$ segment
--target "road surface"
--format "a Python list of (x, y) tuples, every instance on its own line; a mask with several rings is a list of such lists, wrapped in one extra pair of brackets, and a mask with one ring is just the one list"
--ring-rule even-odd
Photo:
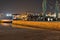
[[(18, 25), (14, 25), (10, 23), (5, 24), (7, 23), (0, 23), (0, 40), (60, 40), (60, 31), (52, 30), (48, 30), (35, 28), (23, 26)], [(20, 27), (21, 28), (16, 28), (16, 27)]]

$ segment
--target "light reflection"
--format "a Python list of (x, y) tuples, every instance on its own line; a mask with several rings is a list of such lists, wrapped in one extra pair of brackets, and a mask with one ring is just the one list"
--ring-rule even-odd
[(12, 24), (8, 23), (0, 23), (2, 26), (10, 26)]
[(9, 23), (0, 23), (1, 26), (2, 24), (2, 28), (4, 26), (5, 27), (9, 27), (21, 29), (27, 29), (38, 30), (45, 30), (43, 29), (37, 28), (28, 26), (18, 25), (13, 24)]
[(43, 29), (37, 28), (28, 26), (18, 25), (16, 25), (12, 24), (12, 27), (15, 28), (27, 29), (38, 30), (45, 30)]

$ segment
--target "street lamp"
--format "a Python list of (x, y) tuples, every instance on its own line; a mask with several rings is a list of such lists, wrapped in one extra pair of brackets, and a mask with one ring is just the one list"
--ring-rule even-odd
[(58, 1), (56, 1), (55, 12), (56, 10), (56, 21), (58, 17), (59, 8)]
[(43, 0), (42, 6), (43, 10), (43, 21), (45, 21), (46, 11), (47, 7), (46, 9), (46, 1), (48, 0)]

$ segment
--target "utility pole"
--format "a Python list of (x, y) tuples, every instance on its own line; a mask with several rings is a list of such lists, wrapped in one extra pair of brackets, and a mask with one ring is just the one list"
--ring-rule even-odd
[(45, 21), (46, 11), (46, 1), (48, 0), (43, 0), (42, 4), (43, 14), (43, 21)]
[(59, 9), (58, 1), (56, 0), (56, 4), (55, 8), (56, 14), (56, 21), (58, 19), (58, 15)]

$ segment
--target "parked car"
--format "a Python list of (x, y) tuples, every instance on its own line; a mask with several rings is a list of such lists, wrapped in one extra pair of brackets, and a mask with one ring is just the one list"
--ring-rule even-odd
[(13, 20), (12, 17), (8, 16), (10, 17), (1, 17), (0, 20), (1, 22), (8, 23), (12, 23)]
[(48, 16), (46, 18), (45, 16), (45, 21), (56, 21), (56, 18)]

